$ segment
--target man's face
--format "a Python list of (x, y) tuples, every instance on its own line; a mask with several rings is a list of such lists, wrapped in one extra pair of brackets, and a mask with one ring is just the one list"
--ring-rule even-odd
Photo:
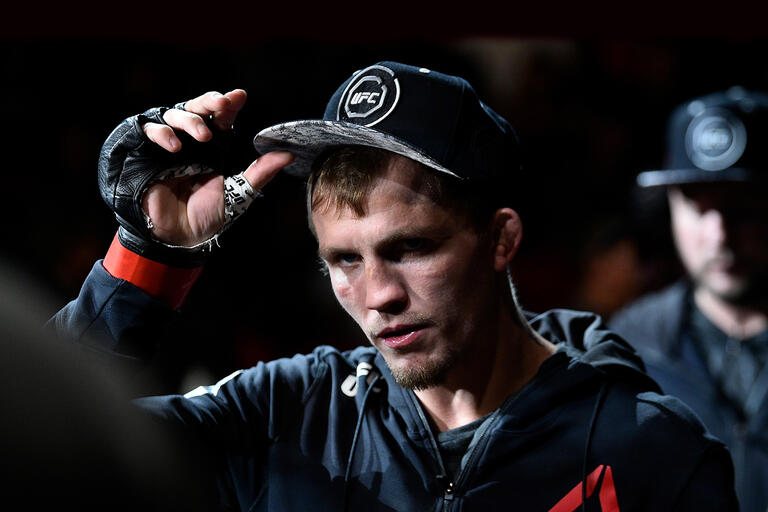
[(730, 303), (745, 304), (765, 302), (768, 298), (768, 205), (762, 188), (747, 184), (713, 183), (690, 185), (671, 188), (668, 193), (674, 240), (683, 264), (697, 286)]
[(488, 339), (498, 307), (495, 303), (492, 251), (488, 238), (480, 234), (465, 220), (433, 202), (427, 194), (414, 187), (414, 177), (424, 171), (405, 157), (394, 157), (386, 171), (375, 180), (368, 196), (364, 215), (359, 216), (349, 209), (317, 208), (312, 214), (321, 256), (327, 265), (333, 289), (338, 300), (366, 334), (369, 340), (382, 354), (399, 384), (407, 388), (424, 389), (441, 383), (448, 373), (464, 360), (474, 340)]

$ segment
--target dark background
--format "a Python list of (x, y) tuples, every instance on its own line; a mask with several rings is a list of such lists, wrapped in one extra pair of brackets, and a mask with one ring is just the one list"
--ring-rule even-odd
[[(328, 97), (351, 72), (380, 60), (396, 60), (466, 77), (486, 102), (516, 126), (526, 151), (525, 193), (518, 206), (525, 228), (523, 245), (513, 269), (524, 305), (531, 310), (565, 307), (591, 309), (607, 315), (642, 292), (665, 284), (678, 275), (660, 198), (633, 189), (636, 172), (661, 165), (666, 117), (674, 106), (691, 97), (736, 85), (768, 90), (767, 45), (755, 14), (734, 4), (696, 20), (704, 5), (662, 16), (664, 6), (648, 4), (618, 13), (599, 6), (594, 11), (556, 8), (558, 17), (538, 16), (528, 24), (513, 12), (498, 13), (481, 4), (438, 24), (431, 11), (405, 12), (385, 3), (379, 18), (369, 13), (352, 23), (332, 10), (292, 5), (290, 16), (241, 14), (230, 4), (221, 4), (194, 15), (167, 7), (149, 19), (132, 10), (103, 16), (98, 22), (86, 21), (75, 7), (48, 8), (7, 19), (0, 38), (4, 202), (0, 255), (9, 267), (32, 277), (47, 290), (49, 315), (74, 297), (93, 263), (104, 255), (118, 226), (97, 193), (96, 162), (102, 141), (121, 119), (152, 106), (170, 105), (209, 90), (247, 89), (249, 98), (237, 125), (240, 141), (237, 156), (243, 168), (256, 156), (249, 141), (257, 131), (273, 123), (321, 116)], [(305, 351), (323, 342), (346, 348), (366, 341), (336, 304), (326, 278), (317, 271), (314, 241), (306, 228), (302, 182), (282, 174), (265, 189), (265, 196), (223, 236), (186, 304), (184, 328), (162, 346), (154, 366), (159, 376), (155, 391), (181, 391), (258, 361)]]

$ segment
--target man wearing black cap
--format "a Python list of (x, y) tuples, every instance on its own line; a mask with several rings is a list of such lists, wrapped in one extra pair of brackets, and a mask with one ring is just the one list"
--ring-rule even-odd
[(560, 310), (533, 316), (521, 311), (508, 272), (522, 237), (522, 223), (510, 200), (520, 168), (518, 142), (510, 124), (482, 102), (464, 79), (394, 62), (382, 62), (352, 74), (332, 96), (323, 119), (288, 122), (265, 129), (253, 141), (262, 156), (242, 174), (225, 178), (217, 173), (228, 130), (246, 98), (243, 90), (204, 95), (169, 109), (153, 109), (125, 121), (107, 138), (100, 161), (100, 188), (121, 226), (105, 260), (96, 263), (79, 296), (52, 320), (58, 331), (123, 360), (151, 352), (149, 346), (181, 305), (213, 242), (279, 170), (308, 179), (307, 206), (309, 221), (337, 300), (366, 334), (372, 346), (341, 352), (325, 345), (307, 354), (260, 364), (185, 395), (143, 398), (137, 403), (197, 439), (195, 449), (207, 453), (222, 505), (242, 510), (579, 510), (736, 510), (729, 455), (679, 400), (661, 395), (629, 346), (588, 313)]
[(732, 454), (736, 473), (736, 486), (743, 511), (765, 511), (768, 506), (768, 301), (768, 204), (766, 200), (768, 165), (768, 96), (736, 88), (687, 101), (672, 113), (668, 131), (668, 153), (665, 169), (640, 173), (637, 180), (641, 187), (666, 187), (674, 243), (687, 276), (666, 289), (640, 299), (613, 318), (610, 325), (639, 349), (651, 374), (665, 392), (683, 399), (701, 418), (713, 434), (725, 442)]

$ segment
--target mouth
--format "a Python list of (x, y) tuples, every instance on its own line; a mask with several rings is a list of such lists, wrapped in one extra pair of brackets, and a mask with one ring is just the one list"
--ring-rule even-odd
[(395, 348), (399, 349), (410, 345), (417, 341), (427, 326), (423, 324), (416, 324), (412, 325), (397, 325), (383, 329), (376, 334), (376, 338), (380, 340), (386, 345), (391, 348)]
[(724, 273), (734, 272), (738, 267), (737, 263), (732, 255), (725, 256), (721, 256), (715, 257), (711, 259), (706, 263), (705, 268), (709, 271)]

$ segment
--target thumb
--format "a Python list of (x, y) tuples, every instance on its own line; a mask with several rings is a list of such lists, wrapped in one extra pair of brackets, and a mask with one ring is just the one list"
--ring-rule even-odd
[(255, 161), (244, 171), (244, 175), (253, 189), (258, 190), (262, 189), (268, 182), (272, 180), (279, 171), (294, 160), (294, 155), (286, 151), (273, 151), (262, 156)]
[[(294, 161), (294, 155), (285, 151), (274, 151), (266, 154), (255, 161), (242, 173), (234, 176), (227, 177), (223, 182), (224, 212), (225, 221), (220, 231), (224, 231), (241, 215), (246, 211), (260, 190), (284, 167)], [(246, 180), (252, 190), (247, 189)]]

